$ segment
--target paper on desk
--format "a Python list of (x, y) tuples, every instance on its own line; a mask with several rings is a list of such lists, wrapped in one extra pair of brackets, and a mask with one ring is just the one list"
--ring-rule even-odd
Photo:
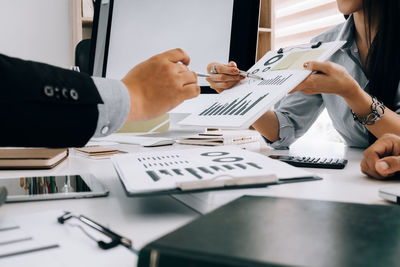
[[(105, 251), (99, 248), (96, 242), (89, 238), (79, 228), (59, 224), (56, 219), (65, 213), (60, 210), (52, 210), (20, 216), (13, 218), (11, 224), (9, 219), (0, 219), (0, 225), (17, 225), (25, 232), (27, 236), (33, 236), (35, 240), (42, 242), (55, 243), (59, 244), (59, 248), (47, 250), (5, 258), (0, 258), (0, 266), (39, 266), (43, 267), (72, 266), (76, 267), (85, 266), (120, 266), (122, 261), (127, 267), (137, 260), (136, 256), (126, 248), (121, 246)], [(0, 255), (3, 247), (0, 244)]]
[(184, 184), (196, 181), (205, 183), (209, 180), (220, 179), (219, 177), (235, 179), (249, 178), (249, 184), (258, 184), (252, 181), (253, 178), (270, 177), (268, 181), (260, 182), (260, 184), (274, 183), (278, 182), (276, 176), (281, 180), (308, 177), (313, 176), (306, 171), (299, 169), (257, 153), (246, 151), (233, 146), (227, 146), (225, 147), (213, 147), (189, 149), (177, 149), (166, 151), (156, 151), (152, 152), (121, 155), (116, 155), (112, 157), (112, 162), (125, 186), (126, 190), (133, 194), (147, 193), (184, 188)]
[(49, 253), (49, 251), (60, 248), (58, 242), (54, 239), (44, 238), (40, 235), (34, 234), (29, 232), (14, 221), (4, 218), (0, 218), (0, 264), (3, 264), (6, 259), (10, 258), (14, 259), (20, 257), (24, 257), (25, 255), (32, 254)]
[(127, 144), (140, 145), (146, 147), (153, 147), (160, 146), (171, 145), (175, 143), (175, 141), (171, 139), (159, 137), (146, 137), (124, 134), (118, 133), (116, 134), (112, 134), (106, 137), (97, 138), (93, 138), (92, 137), (91, 142), (114, 142), (122, 144)]

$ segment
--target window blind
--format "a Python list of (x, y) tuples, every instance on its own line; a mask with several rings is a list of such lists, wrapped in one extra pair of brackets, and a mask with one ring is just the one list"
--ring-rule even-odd
[(336, 0), (279, 0), (275, 2), (275, 48), (290, 46), (309, 42), (311, 38), (345, 21), (343, 14), (340, 13), (337, 7)]

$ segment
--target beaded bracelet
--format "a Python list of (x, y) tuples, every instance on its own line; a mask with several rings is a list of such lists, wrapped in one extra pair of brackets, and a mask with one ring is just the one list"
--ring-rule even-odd
[(385, 113), (386, 108), (382, 102), (378, 100), (375, 96), (372, 96), (371, 113), (369, 113), (366, 117), (362, 118), (360, 118), (351, 110), (354, 120), (362, 124), (363, 125), (369, 125), (367, 126), (373, 125), (383, 117)]

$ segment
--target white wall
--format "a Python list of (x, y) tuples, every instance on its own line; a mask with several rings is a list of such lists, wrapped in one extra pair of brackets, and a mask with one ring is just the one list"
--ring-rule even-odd
[(72, 39), (70, 9), (70, 0), (0, 0), (0, 53), (16, 57), (43, 62), (69, 68), (72, 64)]

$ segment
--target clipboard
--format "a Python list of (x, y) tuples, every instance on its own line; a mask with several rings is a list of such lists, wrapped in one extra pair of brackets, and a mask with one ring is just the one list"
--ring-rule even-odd
[(260, 154), (229, 146), (227, 147), (206, 147), (191, 149), (180, 149), (147, 153), (116, 155), (111, 158), (127, 196), (144, 196), (189, 193), (208, 191), (263, 187), (288, 183), (321, 180), (308, 171), (302, 170)]
[(235, 129), (246, 129), (303, 81), (313, 72), (304, 68), (304, 62), (317, 61), (323, 62), (327, 60), (347, 42), (343, 41), (335, 41), (333, 42), (321, 42), (310, 44), (306, 44), (283, 48), (274, 51), (270, 51), (246, 72), (259, 77), (263, 80), (247, 78), (243, 80), (232, 88), (219, 94), (212, 103), (208, 103), (198, 109), (194, 110), (191, 115), (182, 120), (179, 124), (185, 126), (207, 127), (212, 128)]

